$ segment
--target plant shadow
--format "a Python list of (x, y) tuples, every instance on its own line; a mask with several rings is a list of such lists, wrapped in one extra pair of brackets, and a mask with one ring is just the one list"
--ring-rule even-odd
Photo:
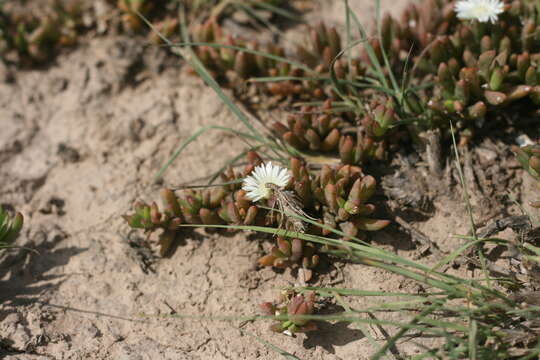
[(36, 301), (45, 294), (58, 289), (65, 279), (66, 275), (58, 274), (50, 274), (52, 269), (67, 265), (70, 258), (88, 250), (84, 248), (72, 247), (58, 248), (58, 245), (68, 236), (59, 227), (48, 230), (39, 230), (34, 233), (31, 239), (26, 240), (24, 247), (5, 249), (0, 255), (0, 304), (10, 304), (16, 306), (29, 304)]
[(341, 322), (331, 323), (318, 321), (320, 322), (316, 322), (317, 327), (317, 331), (306, 333), (306, 338), (303, 343), (303, 345), (307, 350), (319, 346), (321, 347), (331, 354), (335, 354), (335, 347), (340, 347), (352, 342), (360, 340), (364, 337), (361, 331), (350, 327), (353, 325), (349, 322)]

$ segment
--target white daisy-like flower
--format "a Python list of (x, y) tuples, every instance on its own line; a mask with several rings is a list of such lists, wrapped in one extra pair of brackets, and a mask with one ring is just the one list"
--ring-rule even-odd
[(273, 165), (270, 161), (265, 164), (262, 164), (256, 167), (251, 173), (251, 174), (244, 179), (242, 189), (246, 192), (246, 196), (253, 201), (258, 201), (262, 199), (268, 199), (271, 195), (271, 190), (266, 184), (272, 184), (280, 188), (286, 187), (290, 179), (290, 175), (288, 174), (287, 169), (281, 167), (277, 165)]
[(486, 22), (490, 21), (494, 23), (498, 20), (498, 15), (504, 12), (504, 3), (499, 0), (459, 0), (456, 4), (454, 9), (459, 19), (470, 20), (476, 20), (480, 22)]

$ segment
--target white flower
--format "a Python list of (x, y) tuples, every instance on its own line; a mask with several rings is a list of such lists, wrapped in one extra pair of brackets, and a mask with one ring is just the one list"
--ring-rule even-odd
[(281, 188), (286, 186), (290, 179), (290, 175), (288, 174), (286, 169), (268, 162), (268, 163), (259, 165), (253, 170), (251, 174), (244, 179), (242, 188), (246, 193), (247, 197), (253, 201), (258, 201), (262, 199), (268, 199), (271, 195), (271, 189), (267, 188), (267, 184), (273, 184)]
[(504, 3), (499, 0), (459, 0), (455, 6), (455, 12), (457, 13), (457, 17), (461, 19), (472, 20), (477, 20), (480, 22), (485, 22), (490, 21), (494, 23), (498, 20), (498, 15), (504, 12)]

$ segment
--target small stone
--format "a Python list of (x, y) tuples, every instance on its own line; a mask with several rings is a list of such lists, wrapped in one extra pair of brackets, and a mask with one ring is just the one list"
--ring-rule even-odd
[(290, 330), (287, 330), (283, 331), (283, 334), (288, 336), (293, 337), (293, 335), (291, 331)]
[(486, 148), (480, 147), (479, 146), (476, 150), (479, 160), (482, 165), (489, 165), (493, 163), (497, 158), (498, 157), (496, 152), (492, 150)]
[(531, 145), (535, 145), (535, 143), (525, 134), (524, 134), (517, 136), (515, 140), (517, 144), (521, 147), (529, 146)]

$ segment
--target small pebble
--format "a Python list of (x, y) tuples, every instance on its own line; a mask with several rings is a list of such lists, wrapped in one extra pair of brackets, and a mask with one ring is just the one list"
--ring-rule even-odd
[(523, 134), (515, 138), (516, 143), (521, 147), (523, 147), (536, 144), (527, 136), (528, 135)]

